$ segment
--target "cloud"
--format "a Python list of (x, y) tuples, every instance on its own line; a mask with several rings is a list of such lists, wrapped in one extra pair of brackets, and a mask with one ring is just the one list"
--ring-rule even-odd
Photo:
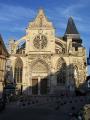
[(82, 23), (80, 24), (81, 23), (77, 24), (77, 25), (79, 29), (82, 33), (90, 33), (90, 26), (87, 24), (82, 25)]
[[(0, 2), (0, 30), (7, 31), (21, 31), (21, 32), (25, 30), (25, 28), (27, 25), (29, 20), (33, 20), (31, 19), (35, 18), (36, 14), (36, 10), (34, 9), (29, 8), (21, 6), (17, 6), (2, 4)], [(86, 24), (84, 18), (85, 16), (86, 15), (82, 15), (80, 12), (80, 10), (82, 10), (88, 5), (86, 1), (86, 4), (84, 0), (81, 3), (81, 0), (78, 0), (78, 4), (74, 4), (74, 3), (67, 6), (66, 5), (62, 6), (53, 7), (52, 11), (50, 8), (46, 9), (46, 15), (50, 20), (54, 24), (55, 28), (61, 30), (61, 29), (65, 30), (67, 22), (67, 18), (68, 20), (69, 16), (73, 16), (73, 17), (75, 21), (78, 26), (80, 32), (89, 32), (90, 27), (87, 24), (90, 24), (89, 22), (88, 23), (86, 22)], [(86, 21), (87, 21), (90, 21), (90, 19), (86, 17)]]
[(20, 6), (16, 6), (3, 4), (0, 3), (0, 31), (10, 32), (21, 31), (21, 32), (24, 31), (26, 26), (25, 27), (25, 23), (28, 23), (26, 22), (33, 18), (36, 14), (35, 10), (33, 9)]
[(3, 4), (0, 4), (0, 21), (2, 21), (2, 20), (7, 22), (11, 21), (10, 22), (12, 21), (24, 19), (29, 18), (33, 18), (34, 14), (35, 16), (35, 11), (33, 9), (27, 8), (20, 6), (15, 6)]
[(90, 21), (89, 23), (90, 19), (87, 14), (86, 8), (87, 8), (89, 3), (86, 1), (86, 2), (83, 0), (81, 3), (81, 0), (78, 0), (78, 4), (76, 3), (75, 5), (74, 3), (67, 6), (65, 5), (63, 6), (59, 6), (52, 9), (54, 10), (50, 10), (46, 11), (48, 12), (50, 16), (49, 18), (54, 21), (55, 21), (56, 28), (58, 25), (59, 30), (61, 28), (65, 29), (66, 28), (66, 24), (69, 17), (72, 16), (75, 22), (77, 27), (80, 32), (86, 32), (84, 33), (89, 32), (90, 32), (90, 25), (89, 27)]
[(77, 5), (73, 5), (66, 7), (62, 13), (62, 15), (66, 16), (66, 17), (76, 14), (76, 12), (80, 9), (84, 7), (84, 5), (83, 4), (79, 4)]

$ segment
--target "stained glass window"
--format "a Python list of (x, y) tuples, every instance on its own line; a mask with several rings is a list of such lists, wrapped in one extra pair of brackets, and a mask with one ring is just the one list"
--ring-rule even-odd
[(42, 49), (47, 46), (47, 39), (45, 35), (39, 34), (41, 35), (36, 36), (33, 41), (34, 47), (38, 49)]
[(16, 83), (22, 83), (22, 75), (23, 67), (23, 63), (21, 59), (22, 58), (17, 58), (15, 64), (15, 70), (14, 75), (14, 79)]

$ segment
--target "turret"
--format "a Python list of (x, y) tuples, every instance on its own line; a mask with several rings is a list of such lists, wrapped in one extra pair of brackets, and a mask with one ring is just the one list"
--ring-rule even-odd
[[(67, 41), (67, 51), (70, 51), (70, 49), (72, 49), (73, 46), (75, 48), (75, 51), (78, 51), (78, 47), (81, 47), (82, 46), (82, 40), (81, 41), (80, 35), (75, 24), (73, 18), (71, 17), (68, 19), (67, 27), (66, 27), (66, 31), (65, 30), (64, 39)], [(72, 50), (71, 51), (72, 51)]]
[(73, 38), (80, 38), (80, 35), (77, 29), (73, 19), (71, 16), (68, 20), (67, 26), (64, 36), (69, 36)]

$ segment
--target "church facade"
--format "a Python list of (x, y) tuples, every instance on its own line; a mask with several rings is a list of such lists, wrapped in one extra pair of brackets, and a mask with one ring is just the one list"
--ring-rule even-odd
[(9, 43), (9, 49), (10, 57), (9, 59), (13, 75), (13, 81), (16, 85), (17, 89), (25, 93), (26, 94), (32, 95), (53, 94), (60, 92), (62, 90), (66, 90), (73, 91), (86, 81), (86, 51), (82, 44), (82, 40), (78, 31), (76, 27), (72, 17), (70, 17), (68, 21), (67, 26), (65, 33), (63, 37), (56, 37), (54, 28), (52, 22), (49, 21), (45, 15), (43, 10), (41, 8), (38, 13), (36, 17), (33, 21), (29, 23), (29, 25), (26, 30), (26, 35), (24, 36), (18, 40), (10, 40)]

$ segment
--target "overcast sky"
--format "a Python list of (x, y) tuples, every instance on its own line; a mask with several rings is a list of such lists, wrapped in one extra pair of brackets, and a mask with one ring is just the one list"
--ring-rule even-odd
[(66, 28), (67, 22), (69, 17), (72, 16), (74, 20), (78, 30), (81, 35), (81, 37), (83, 40), (83, 44), (87, 49), (87, 53), (88, 55), (88, 50), (90, 46), (90, 0), (0, 0), (0, 32), (6, 44), (10, 38), (18, 39), (24, 35), (25, 35), (25, 29), (28, 25), (28, 23), (34, 19), (39, 9), (42, 8), (44, 9), (45, 13), (49, 20), (53, 22), (53, 25), (56, 29), (56, 35), (61, 36), (63, 36), (64, 33)]

